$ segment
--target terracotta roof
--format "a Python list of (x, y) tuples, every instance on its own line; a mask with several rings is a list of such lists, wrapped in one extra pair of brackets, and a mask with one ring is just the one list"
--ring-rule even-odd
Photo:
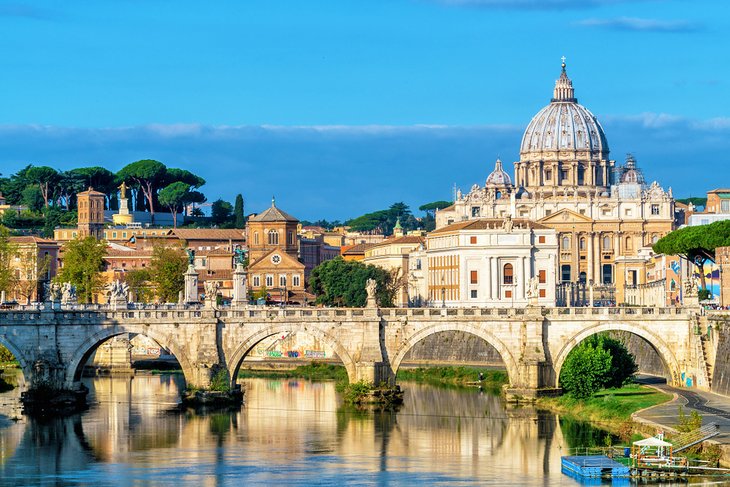
[(17, 244), (28, 244), (32, 243), (39, 244), (59, 244), (55, 240), (47, 239), (42, 238), (33, 236), (12, 236), (8, 238), (9, 242)]
[(261, 222), (274, 222), (281, 221), (298, 222), (299, 220), (276, 207), (272, 201), (272, 206), (263, 212), (250, 219), (250, 221)]
[(137, 250), (131, 252), (122, 250), (114, 249), (108, 249), (105, 257), (116, 257), (136, 259), (149, 259), (152, 255), (152, 251), (150, 250), (145, 251)]
[(361, 243), (355, 245), (349, 246), (345, 246), (341, 248), (341, 255), (348, 255), (363, 254), (368, 249), (376, 245), (375, 244), (365, 243)]
[[(488, 229), (495, 230), (502, 230), (504, 219), (478, 219), (476, 220), (469, 220), (455, 223), (438, 229), (431, 232), (430, 235), (462, 230), (484, 230)], [(522, 229), (548, 229), (551, 227), (524, 219), (513, 219), (513, 228), (517, 230)]]
[(374, 247), (378, 247), (395, 244), (412, 244), (423, 243), (425, 242), (425, 238), (421, 236), (409, 235), (395, 238), (388, 238), (376, 244), (372, 244), (370, 248)]
[(172, 233), (180, 239), (189, 240), (233, 240), (235, 241), (244, 240), (244, 230), (240, 229), (183, 229), (177, 228)]
[(77, 197), (79, 195), (97, 195), (106, 196), (104, 193), (97, 191), (94, 190), (93, 187), (89, 187), (88, 190), (81, 192), (77, 193)]

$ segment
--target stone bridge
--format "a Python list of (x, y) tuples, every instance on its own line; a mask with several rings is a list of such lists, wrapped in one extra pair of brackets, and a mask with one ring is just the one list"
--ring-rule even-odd
[(509, 376), (508, 394), (516, 396), (534, 396), (557, 388), (561, 368), (570, 351), (585, 338), (603, 331), (624, 331), (641, 337), (655, 350), (663, 363), (670, 383), (680, 385), (685, 374), (697, 374), (698, 362), (695, 333), (698, 328), (698, 309), (674, 308), (550, 308), (532, 307), (515, 309), (483, 308), (332, 308), (290, 307), (284, 308), (250, 307), (216, 309), (178, 306), (120, 309), (78, 305), (67, 309), (17, 309), (0, 311), (0, 342), (17, 357), (24, 375), (26, 389), (44, 385), (63, 390), (78, 388), (84, 364), (101, 343), (117, 335), (130, 333), (146, 335), (174, 354), (181, 366), (188, 385), (203, 388), (209, 386), (213, 373), (226, 369), (234, 382), (242, 362), (258, 343), (270, 336), (288, 333), (306, 333), (314, 336), (330, 346), (345, 366), (350, 381), (388, 382), (392, 384), (403, 359), (418, 342), (439, 332), (460, 331), (481, 337), (499, 352)]

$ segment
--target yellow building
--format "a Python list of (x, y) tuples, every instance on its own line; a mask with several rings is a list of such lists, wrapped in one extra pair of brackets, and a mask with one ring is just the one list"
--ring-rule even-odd
[(58, 269), (59, 246), (55, 241), (32, 236), (9, 237), (9, 243), (14, 249), (14, 255), (9, 262), (14, 275), (14, 283), (12, 291), (6, 298), (23, 304), (33, 301), (41, 301), (43, 297), (43, 285), (56, 276)]
[(398, 283), (398, 290), (393, 303), (397, 306), (407, 307), (409, 303), (407, 280), (407, 275), (409, 267), (409, 254), (423, 247), (425, 243), (425, 237), (418, 235), (406, 235), (404, 236), (392, 237), (377, 244), (372, 245), (365, 249), (362, 262), (365, 264), (378, 266), (391, 272), (393, 277)]

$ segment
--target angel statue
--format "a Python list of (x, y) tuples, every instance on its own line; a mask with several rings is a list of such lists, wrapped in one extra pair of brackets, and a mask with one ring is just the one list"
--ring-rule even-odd
[(377, 283), (374, 279), (370, 278), (366, 281), (366, 287), (365, 285), (368, 300), (374, 300), (377, 289)]

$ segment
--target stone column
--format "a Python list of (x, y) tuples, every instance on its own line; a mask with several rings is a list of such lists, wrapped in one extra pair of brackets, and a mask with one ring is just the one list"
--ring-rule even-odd
[(198, 291), (198, 274), (195, 270), (194, 266), (190, 264), (185, 274), (185, 287), (184, 285), (185, 297), (184, 302), (187, 304), (199, 302)]
[(514, 269), (513, 280), (513, 300), (524, 299), (524, 284), (523, 280), (524, 272), (524, 259), (519, 257), (518, 256), (516, 263), (516, 269)]
[(495, 257), (490, 257), (492, 281), (493, 282), (491, 298), (494, 300), (498, 298), (501, 289), (500, 282), (498, 267), (497, 258)]
[(492, 292), (493, 282), (494, 277), (491, 272), (491, 263), (492, 257), (487, 257), (486, 260), (487, 268), (484, 274), (486, 294), (486, 300), (490, 300), (492, 296)]
[(590, 281), (592, 280), (595, 281), (594, 272), (594, 246), (595, 234), (592, 232), (590, 232), (587, 242), (587, 280)]
[(233, 275), (232, 306), (242, 306), (248, 303), (247, 285), (246, 278), (246, 273), (242, 263), (237, 263)]

